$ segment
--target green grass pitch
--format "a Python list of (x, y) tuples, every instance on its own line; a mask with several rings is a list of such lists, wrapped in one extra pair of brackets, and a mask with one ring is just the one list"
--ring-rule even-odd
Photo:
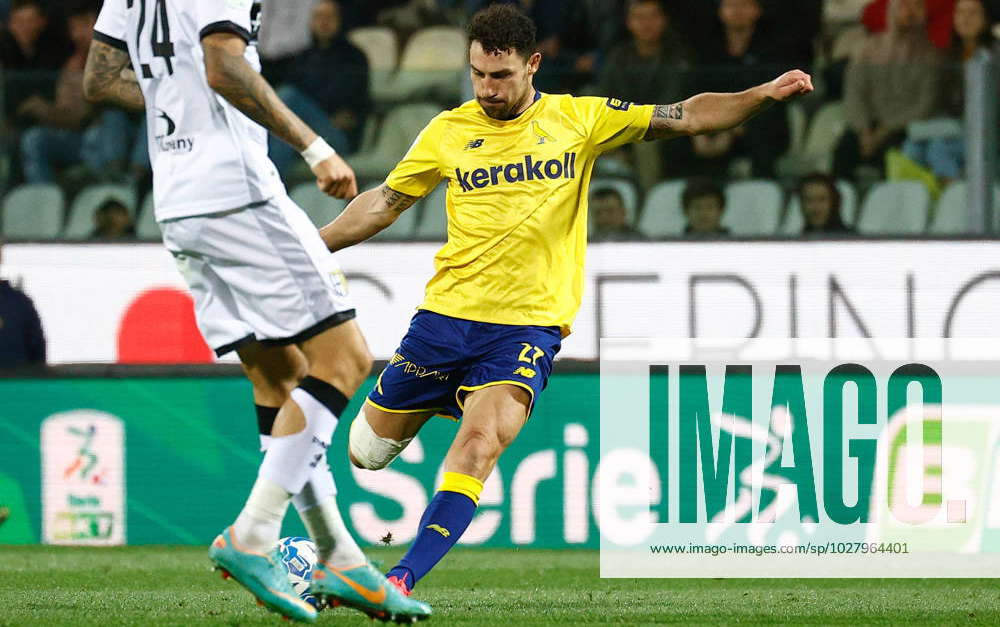
[[(598, 576), (598, 555), (591, 551), (494, 550), (458, 548), (417, 588), (417, 596), (434, 605), (432, 624), (648, 624), (928, 624), (1000, 624), (1000, 581), (978, 580), (601, 580)], [(210, 572), (204, 547), (134, 547), (110, 549), (0, 546), (0, 625), (287, 625), (256, 605), (240, 587)], [(369, 625), (367, 617), (348, 609), (321, 612), (318, 624)], [(400, 555), (399, 549), (372, 550), (372, 557), (389, 564)]]

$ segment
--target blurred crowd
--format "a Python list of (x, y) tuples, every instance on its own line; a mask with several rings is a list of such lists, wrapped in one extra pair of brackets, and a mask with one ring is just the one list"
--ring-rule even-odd
[[(804, 230), (850, 231), (834, 210), (810, 213), (808, 197), (836, 196), (838, 180), (859, 184), (862, 189), (888, 177), (921, 180), (933, 196), (964, 175), (963, 64), (994, 45), (1000, 0), (507, 0), (520, 5), (536, 20), (544, 60), (536, 84), (544, 92), (607, 96), (640, 103), (673, 103), (700, 91), (737, 91), (796, 67), (813, 72), (818, 92), (790, 107), (774, 107), (743, 127), (712, 135), (630, 147), (601, 159), (598, 175), (629, 179), (641, 196), (666, 179), (689, 180), (682, 202), (687, 235), (726, 235), (720, 221), (725, 209), (724, 183), (744, 179), (771, 179), (800, 201)], [(469, 95), (463, 74), (464, 52), (439, 48), (439, 59), (409, 64), (410, 46), (423, 33), (457, 33), (470, 15), (491, 0), (265, 0), (259, 46), (266, 75), (289, 106), (355, 164), (361, 177), (375, 180), (387, 170), (426, 120), (407, 118), (399, 110), (416, 111), (414, 101), (428, 102), (432, 109), (455, 105)], [(26, 183), (57, 184), (70, 194), (96, 182), (133, 186), (141, 198), (150, 184), (144, 116), (90, 105), (82, 97), (82, 73), (100, 0), (0, 0), (0, 69), (3, 79), (0, 149), (5, 156), (0, 173), (0, 190)], [(632, 216), (617, 224), (621, 194), (609, 188), (594, 196), (596, 239), (642, 239)], [(290, 185), (307, 178), (298, 156), (278, 140), (271, 145), (272, 157)], [(405, 73), (439, 75), (443, 67), (453, 89), (419, 90)], [(109, 212), (94, 211), (94, 234), (104, 238)], [(128, 238), (135, 228), (126, 223), (109, 231)]]

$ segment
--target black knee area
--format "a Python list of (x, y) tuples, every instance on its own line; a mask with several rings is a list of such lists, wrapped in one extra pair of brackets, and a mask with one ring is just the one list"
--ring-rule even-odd
[(312, 396), (339, 418), (342, 415), (348, 404), (349, 400), (343, 393), (333, 386), (322, 380), (312, 376), (307, 376), (299, 383), (299, 388), (303, 390)]
[(270, 436), (280, 408), (268, 407), (260, 405), (255, 405), (258, 425), (260, 435)]

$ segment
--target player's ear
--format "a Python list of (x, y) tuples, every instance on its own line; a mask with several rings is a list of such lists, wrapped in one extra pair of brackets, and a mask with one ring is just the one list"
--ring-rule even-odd
[(527, 62), (528, 70), (528, 74), (536, 74), (540, 66), (541, 56), (540, 52), (535, 52), (529, 57)]

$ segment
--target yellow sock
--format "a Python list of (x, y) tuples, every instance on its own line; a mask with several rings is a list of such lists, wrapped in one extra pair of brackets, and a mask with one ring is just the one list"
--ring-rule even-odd
[(447, 491), (459, 493), (469, 497), (477, 506), (479, 498), (484, 486), (483, 482), (471, 476), (460, 473), (452, 472), (445, 472), (443, 479), (438, 491)]

